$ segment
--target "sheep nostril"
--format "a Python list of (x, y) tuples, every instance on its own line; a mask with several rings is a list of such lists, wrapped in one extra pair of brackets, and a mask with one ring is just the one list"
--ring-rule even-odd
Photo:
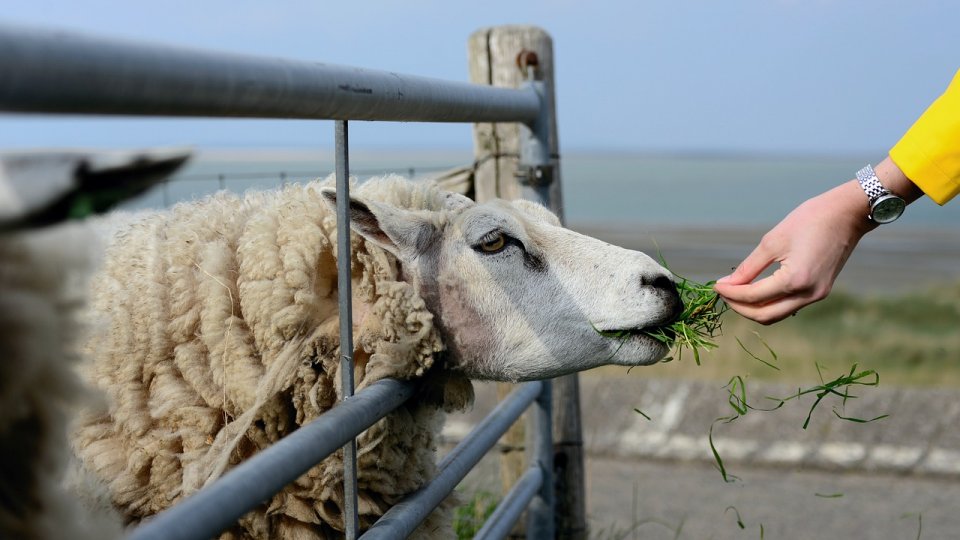
[(665, 291), (671, 293), (676, 293), (677, 291), (676, 286), (673, 281), (669, 278), (665, 276), (659, 276), (655, 278), (651, 284), (651, 287)]
[(668, 310), (669, 316), (668, 318), (671, 323), (676, 321), (682, 313), (684, 308), (683, 303), (675, 284), (668, 276), (658, 276), (648, 286), (658, 292), (664, 301)]

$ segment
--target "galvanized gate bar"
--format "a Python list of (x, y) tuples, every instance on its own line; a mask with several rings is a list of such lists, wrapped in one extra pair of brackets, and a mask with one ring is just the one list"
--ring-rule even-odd
[[(499, 540), (507, 536), (531, 500), (538, 492), (543, 484), (543, 470), (538, 466), (529, 468), (500, 502), (493, 513), (489, 516), (480, 530), (474, 536), (473, 540)], [(530, 535), (531, 538), (541, 538), (536, 536)]]
[(526, 533), (530, 538), (539, 539), (553, 539), (555, 535), (554, 506), (553, 456), (552, 417), (552, 381), (544, 380), (536, 405), (533, 409), (531, 422), (534, 427), (534, 436), (531, 460), (531, 467), (539, 467), (544, 478), (539, 491), (531, 502), (527, 516), (527, 524)]
[(302, 427), (235, 467), (210, 486), (201, 490), (184, 501), (155, 516), (134, 530), (127, 538), (131, 540), (204, 540), (215, 536), (236, 523), (240, 517), (271, 497), (322, 460), (410, 398), (414, 393), (416, 386), (414, 382), (386, 379), (377, 382), (361, 391), (348, 401), (329, 410), (316, 420)]
[(534, 122), (540, 110), (540, 100), (533, 89), (509, 89), (314, 62), (258, 57), (87, 36), (68, 32), (0, 25), (0, 110), (25, 112), (127, 115), (284, 118), (448, 122)]
[(360, 540), (395, 540), (407, 538), (435, 507), (441, 503), (472, 468), (496, 442), (499, 438), (540, 394), (544, 385), (541, 380), (523, 384), (506, 398), (440, 462), (437, 474), (430, 482), (390, 509), (362, 536)]
[[(337, 228), (337, 257), (339, 320), (341, 391), (343, 403), (354, 395), (354, 372), (352, 322), (352, 301), (349, 188), (349, 161), (348, 126), (346, 120), (336, 120), (335, 125), (335, 160), (337, 197), (336, 206)], [(344, 485), (344, 525), (347, 540), (355, 540), (358, 534), (359, 522), (357, 503), (357, 485), (356, 440), (352, 437), (343, 447)]]
[[(357, 531), (355, 437), (415, 394), (416, 383), (382, 379), (351, 398), (353, 387), (349, 236), (347, 120), (450, 122), (522, 122), (520, 168), (526, 178), (524, 195), (544, 203), (544, 188), (553, 176), (546, 128), (551, 113), (542, 95), (545, 83), (531, 80), (521, 89), (500, 88), (312, 62), (268, 58), (107, 39), (67, 32), (0, 25), (0, 111), (30, 113), (326, 119), (337, 120), (338, 251), (342, 357), (341, 374), (345, 400), (322, 416), (235, 467), (216, 482), (142, 524), (127, 537), (135, 540), (150, 539), (197, 540), (215, 536), (336, 450), (345, 447), (346, 536), (352, 540)], [(522, 503), (530, 500), (528, 534), (537, 539), (553, 539), (553, 492), (550, 381), (525, 383), (505, 400), (439, 464), (436, 478), (387, 512), (362, 538), (405, 538), (444, 499), (535, 398), (538, 404), (534, 416), (534, 464), (495, 516), (517, 517)], [(483, 529), (497, 531), (504, 527), (496, 522)]]

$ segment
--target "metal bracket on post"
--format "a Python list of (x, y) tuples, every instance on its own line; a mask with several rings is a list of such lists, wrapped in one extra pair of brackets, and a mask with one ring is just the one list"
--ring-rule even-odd
[(524, 198), (531, 199), (548, 206), (549, 200), (549, 188), (554, 180), (554, 169), (550, 153), (548, 118), (549, 110), (546, 98), (546, 82), (535, 79), (540, 60), (535, 52), (524, 49), (517, 56), (517, 66), (524, 74), (527, 80), (520, 87), (531, 90), (538, 96), (539, 108), (537, 117), (531, 124), (522, 124), (519, 131), (520, 141), (520, 160), (515, 174), (521, 186)]
[(521, 164), (515, 174), (521, 184), (525, 186), (529, 186), (533, 188), (550, 186), (554, 180), (553, 166), (548, 164), (546, 165), (525, 165)]
[(540, 99), (540, 109), (537, 120), (530, 124), (520, 124), (520, 158), (516, 175), (522, 187), (522, 193), (525, 198), (536, 201), (547, 206), (549, 202), (549, 188), (554, 180), (554, 166), (551, 160), (547, 117), (548, 113), (545, 95), (545, 85), (543, 81), (529, 80), (520, 87), (526, 89), (532, 89)]

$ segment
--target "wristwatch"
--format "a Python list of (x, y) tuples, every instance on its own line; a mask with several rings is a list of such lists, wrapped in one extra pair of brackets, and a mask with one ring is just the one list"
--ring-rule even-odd
[(880, 182), (871, 165), (867, 165), (856, 173), (857, 180), (867, 196), (870, 208), (868, 218), (879, 224), (889, 223), (896, 220), (903, 214), (906, 204), (904, 199), (886, 189)]

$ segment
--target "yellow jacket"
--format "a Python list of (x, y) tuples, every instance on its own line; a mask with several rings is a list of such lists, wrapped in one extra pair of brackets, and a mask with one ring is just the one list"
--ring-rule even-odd
[(924, 113), (889, 152), (890, 157), (911, 181), (936, 202), (941, 205), (947, 202), (960, 192), (960, 72), (959, 70), (945, 92)]

